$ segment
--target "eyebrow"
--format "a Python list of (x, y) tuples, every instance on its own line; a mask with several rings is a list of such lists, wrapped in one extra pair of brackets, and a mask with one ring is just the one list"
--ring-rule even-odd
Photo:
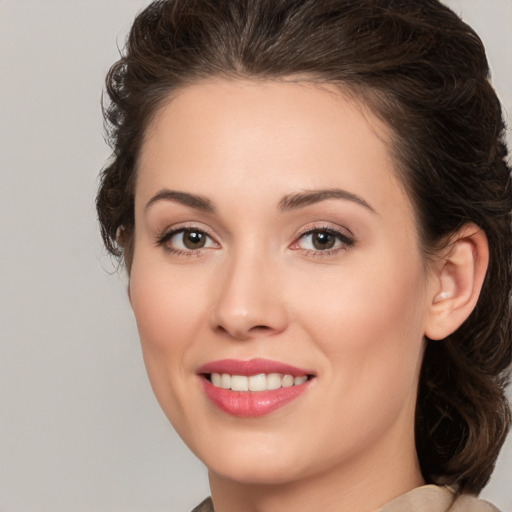
[(209, 199), (203, 196), (177, 191), (166, 189), (162, 189), (149, 200), (145, 207), (146, 211), (152, 204), (162, 200), (175, 202), (198, 210), (211, 213), (215, 212), (215, 206)]
[[(290, 194), (283, 197), (278, 204), (278, 209), (283, 212), (305, 207), (319, 202), (332, 199), (345, 200), (353, 202), (367, 209), (373, 213), (376, 213), (372, 206), (361, 197), (342, 189), (334, 188), (329, 189), (311, 190)], [(206, 197), (194, 194), (166, 189), (162, 189), (149, 200), (145, 207), (146, 210), (154, 203), (164, 200), (174, 202), (202, 211), (210, 213), (214, 213), (216, 209), (212, 201)]]
[(326, 200), (333, 199), (347, 200), (355, 203), (367, 209), (376, 215), (376, 212), (369, 203), (359, 196), (345, 190), (336, 188), (328, 188), (330, 189), (308, 190), (301, 192), (288, 195), (282, 198), (277, 207), (282, 211), (287, 211), (300, 208)]

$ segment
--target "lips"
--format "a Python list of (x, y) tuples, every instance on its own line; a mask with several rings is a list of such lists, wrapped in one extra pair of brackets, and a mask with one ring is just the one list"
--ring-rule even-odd
[(206, 395), (212, 402), (216, 406), (225, 413), (242, 417), (253, 417), (268, 414), (296, 399), (308, 389), (314, 377), (313, 372), (282, 363), (263, 359), (254, 359), (247, 361), (227, 359), (208, 363), (200, 367), (197, 372), (201, 379), (201, 384)]

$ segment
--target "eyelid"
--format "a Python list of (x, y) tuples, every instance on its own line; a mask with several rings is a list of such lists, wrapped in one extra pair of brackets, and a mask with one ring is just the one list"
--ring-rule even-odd
[[(347, 249), (351, 247), (355, 244), (355, 237), (348, 228), (330, 224), (324, 222), (307, 225), (300, 229), (294, 237), (293, 241), (289, 248), (293, 250), (300, 250), (306, 254), (312, 254), (316, 256), (327, 256)], [(175, 254), (188, 256), (193, 255), (197, 256), (204, 250), (216, 249), (221, 247), (220, 244), (207, 226), (204, 226), (197, 222), (185, 222), (169, 226), (159, 234), (155, 234), (155, 245), (162, 247), (168, 251)], [(202, 233), (210, 239), (216, 247), (200, 247), (196, 249), (183, 249), (168, 245), (169, 240), (178, 234), (187, 231), (196, 231)], [(312, 235), (320, 232), (324, 232), (332, 235), (340, 242), (336, 246), (329, 249), (307, 249), (300, 247), (300, 242), (308, 236)]]
[[(302, 250), (308, 254), (312, 254), (316, 256), (328, 256), (347, 249), (353, 246), (356, 241), (354, 236), (348, 228), (338, 226), (334, 227), (325, 223), (320, 223), (306, 226), (300, 230), (295, 237), (293, 242), (290, 247), (293, 250)], [(326, 232), (337, 238), (342, 243), (336, 247), (324, 250), (318, 249), (306, 249), (299, 247), (300, 241), (311, 235), (321, 232)]]
[(217, 247), (221, 247), (215, 236), (211, 234), (210, 229), (200, 225), (196, 222), (186, 222), (170, 226), (166, 228), (158, 234), (155, 235), (155, 245), (163, 247), (170, 252), (173, 253), (188, 255), (196, 255), (202, 251), (212, 249), (212, 247), (203, 247), (195, 249), (183, 249), (173, 248), (166, 245), (174, 236), (180, 233), (188, 231), (195, 231), (205, 234)]
[(330, 232), (341, 235), (347, 238), (353, 239), (354, 235), (351, 230), (346, 227), (332, 224), (328, 222), (314, 222), (301, 228), (298, 232), (295, 238), (297, 239), (306, 234), (310, 234), (311, 232), (324, 231)]

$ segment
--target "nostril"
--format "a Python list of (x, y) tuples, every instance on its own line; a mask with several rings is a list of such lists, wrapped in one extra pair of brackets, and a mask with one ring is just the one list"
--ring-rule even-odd
[(271, 329), (267, 326), (263, 325), (257, 325), (251, 328), (250, 327), (250, 331), (257, 331), (267, 330)]
[(237, 328), (237, 326), (232, 326), (232, 328), (227, 328), (222, 325), (216, 325), (215, 330), (219, 335), (241, 340), (247, 340), (250, 336), (251, 330), (246, 330), (242, 328)]
[(272, 328), (266, 325), (255, 325), (247, 329), (242, 326), (235, 325), (230, 329), (222, 325), (217, 325), (215, 329), (219, 334), (228, 336), (243, 340), (250, 338), (252, 336), (260, 334), (265, 334), (271, 332)]

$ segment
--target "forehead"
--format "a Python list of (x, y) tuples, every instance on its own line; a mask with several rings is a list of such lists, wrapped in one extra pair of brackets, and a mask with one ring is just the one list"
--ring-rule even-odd
[(182, 88), (159, 109), (147, 130), (139, 161), (139, 171), (136, 190), (136, 202), (141, 202), (165, 186), (225, 200), (235, 194), (239, 201), (253, 202), (260, 192), (267, 199), (302, 189), (327, 188), (342, 188), (364, 197), (378, 210), (386, 207), (391, 199), (399, 207), (409, 210), (410, 206), (395, 172), (395, 166), (389, 152), (390, 130), (359, 102), (332, 86), (300, 82), (268, 81), (231, 81), (215, 80)]

